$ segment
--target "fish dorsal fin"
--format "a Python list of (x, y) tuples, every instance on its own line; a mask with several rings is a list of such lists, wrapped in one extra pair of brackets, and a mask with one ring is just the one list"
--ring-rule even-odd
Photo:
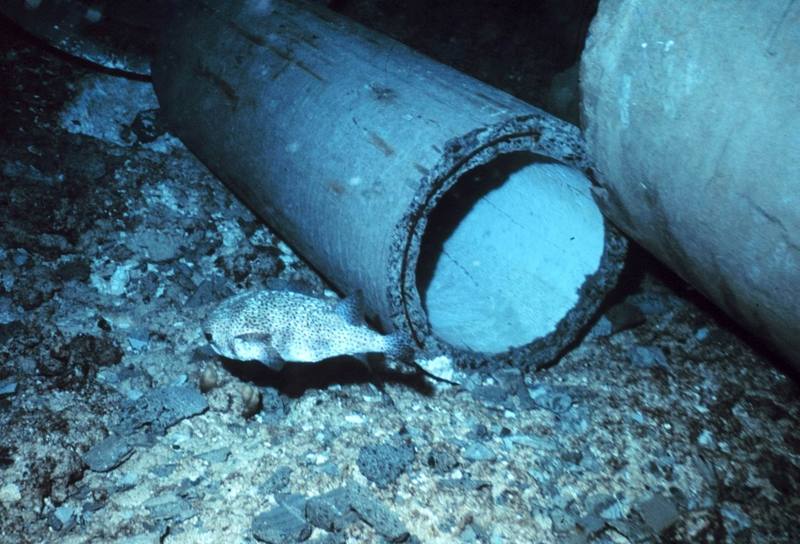
[(347, 322), (353, 325), (364, 325), (363, 312), (363, 294), (361, 290), (358, 290), (336, 304), (335, 312)]

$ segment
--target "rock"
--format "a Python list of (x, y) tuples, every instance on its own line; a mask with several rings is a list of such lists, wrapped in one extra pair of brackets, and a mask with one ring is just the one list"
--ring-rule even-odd
[(385, 487), (394, 482), (406, 470), (407, 466), (413, 462), (415, 455), (413, 444), (407, 440), (398, 445), (390, 444), (378, 444), (362, 447), (357, 458), (357, 465), (362, 475), (380, 487)]
[(230, 448), (222, 447), (205, 452), (197, 455), (198, 458), (206, 461), (213, 464), (222, 463), (226, 461), (230, 457), (231, 453)]
[(251, 527), (254, 536), (257, 540), (270, 544), (282, 544), (294, 542), (301, 542), (308, 539), (312, 531), (312, 527), (306, 520), (304, 516), (305, 506), (305, 498), (301, 495), (285, 495), (278, 499), (279, 505), (254, 517)]
[(634, 366), (641, 368), (652, 368), (657, 366), (666, 367), (668, 366), (668, 361), (663, 351), (659, 347), (645, 346), (634, 346), (628, 353), (629, 359)]
[(576, 528), (577, 523), (574, 517), (564, 509), (557, 508), (550, 511), (549, 515), (552, 522), (554, 531), (562, 533), (572, 531)]
[(152, 390), (137, 400), (128, 401), (124, 408), (120, 423), (121, 434), (139, 430), (148, 431), (158, 434), (164, 434), (166, 429), (182, 420), (205, 411), (208, 407), (207, 400), (199, 390), (190, 385), (181, 385), (179, 386), (168, 386)]
[(86, 260), (79, 258), (75, 258), (67, 261), (58, 266), (56, 270), (56, 275), (62, 282), (75, 281), (79, 281), (84, 282), (88, 280), (91, 272), (91, 268), (89, 264)]
[(167, 131), (160, 119), (158, 107), (141, 111), (136, 115), (130, 127), (130, 131), (134, 133), (139, 143), (149, 143), (154, 141)]
[(279, 466), (259, 488), (260, 493), (265, 495), (274, 494), (284, 490), (289, 484), (292, 471), (291, 467), (285, 466)]
[(328, 531), (340, 532), (359, 519), (368, 524), (389, 542), (412, 542), (416, 541), (393, 512), (387, 508), (366, 489), (352, 482), (346, 486), (335, 489), (322, 495), (309, 499), (306, 503), (306, 518), (315, 526)]
[(137, 352), (141, 351), (146, 348), (149, 343), (149, 331), (144, 328), (135, 327), (128, 332), (128, 344), (132, 351)]
[(587, 334), (587, 338), (591, 339), (607, 337), (613, 335), (613, 323), (603, 314), (592, 327)]
[(593, 535), (602, 531), (605, 527), (605, 520), (598, 516), (593, 514), (588, 515), (580, 518), (577, 522), (577, 526), (581, 528), (587, 535)]
[(462, 453), (463, 458), (469, 461), (493, 461), (497, 458), (495, 453), (487, 446), (480, 442), (471, 442), (465, 449), (463, 455)]
[(426, 372), (438, 378), (452, 382), (456, 382), (456, 372), (451, 358), (445, 355), (440, 355), (430, 359), (417, 359), (416, 364), (422, 368)]
[(483, 424), (474, 424), (467, 436), (469, 438), (475, 440), (486, 440), (490, 439), (492, 435), (488, 428)]
[(555, 451), (559, 449), (559, 445), (553, 440), (546, 438), (535, 436), (520, 434), (514, 434), (503, 438), (504, 443), (508, 445), (518, 445), (528, 447), (538, 451)]
[(0, 343), (5, 344), (12, 342), (19, 342), (20, 338), (27, 336), (31, 341), (29, 345), (31, 346), (36, 345), (40, 341), (33, 341), (33, 337), (36, 333), (29, 328), (20, 320), (15, 320), (5, 324), (0, 323)]
[(22, 314), (16, 306), (11, 298), (7, 296), (0, 296), (0, 325), (4, 325), (21, 320)]
[(457, 458), (448, 450), (441, 446), (431, 449), (427, 457), (427, 465), (433, 469), (434, 473), (440, 474), (444, 474), (452, 470), (457, 467), (459, 463)]
[(504, 387), (497, 385), (479, 385), (471, 391), (472, 397), (477, 401), (490, 407), (505, 406), (509, 399), (509, 392)]
[(151, 498), (143, 504), (148, 511), (149, 517), (155, 520), (169, 520), (176, 523), (180, 523), (197, 515), (197, 513), (188, 501), (174, 494), (169, 494)]
[(203, 306), (223, 299), (233, 294), (233, 290), (230, 285), (229, 281), (223, 276), (219, 274), (213, 274), (210, 279), (206, 279), (201, 282), (186, 301), (185, 306), (191, 308)]
[(82, 456), (83, 461), (93, 472), (106, 472), (115, 468), (121, 464), (131, 456), (133, 452), (133, 448), (126, 438), (111, 435), (94, 446)]
[(132, 234), (126, 241), (127, 246), (134, 254), (139, 255), (154, 263), (163, 263), (175, 260), (179, 255), (182, 249), (183, 238), (176, 233), (166, 232), (154, 229), (143, 229)]
[(15, 462), (14, 455), (15, 451), (12, 447), (0, 446), (0, 469), (5, 468), (12, 466)]
[(157, 293), (160, 285), (159, 275), (152, 271), (149, 271), (140, 277), (136, 286), (135, 289), (140, 295), (145, 302), (149, 302)]
[(173, 273), (170, 280), (181, 289), (185, 293), (194, 293), (197, 287), (197, 286), (193, 279), (194, 273), (193, 267), (188, 266), (182, 259), (172, 264)]
[(537, 406), (557, 414), (561, 414), (569, 410), (573, 403), (572, 397), (563, 389), (543, 384), (540, 384), (533, 387), (528, 390), (530, 397)]
[(629, 302), (623, 302), (611, 307), (605, 314), (612, 326), (611, 335), (616, 334), (622, 331), (634, 328), (646, 322), (646, 315), (638, 306)]
[(17, 484), (12, 482), (13, 483), (8, 483), (0, 487), (0, 503), (6, 505), (12, 505), (20, 501), (22, 497), (20, 489)]
[(465, 526), (459, 535), (459, 541), (464, 544), (495, 544), (490, 539), (488, 532), (479, 524), (473, 521), (473, 522)]
[(18, 385), (16, 379), (12, 378), (8, 378), (0, 381), (0, 398), (10, 396), (12, 396), (16, 393)]
[(89, 513), (96, 512), (100, 510), (106, 506), (108, 500), (89, 500), (82, 504), (81, 508), (84, 513)]
[(679, 304), (677, 297), (672, 295), (666, 295), (658, 293), (642, 292), (634, 295), (628, 298), (627, 302), (634, 305), (646, 316), (651, 316), (660, 315), (665, 313)]
[(43, 267), (36, 267), (34, 270), (26, 272), (24, 276), (18, 277), (13, 289), (12, 294), (14, 302), (24, 309), (29, 311), (37, 308), (52, 298), (54, 293), (57, 289), (56, 285), (50, 278), (50, 270)]
[[(95, 289), (100, 293), (104, 295), (115, 296), (124, 296), (128, 291), (128, 283), (131, 278), (131, 271), (135, 266), (136, 263), (131, 262), (117, 263), (113, 263), (113, 272), (102, 273), (100, 270), (93, 272), (90, 276), (90, 282)], [(112, 266), (112, 263), (107, 266)]]
[(478, 480), (470, 478), (447, 478), (437, 481), (437, 488), (444, 489), (451, 489), (455, 488), (467, 491), (472, 491), (484, 489), (491, 489), (492, 485), (491, 482), (484, 480)]
[(60, 448), (59, 456), (54, 459), (54, 464), (48, 463), (47, 467), (50, 486), (50, 492), (49, 497), (53, 504), (60, 504), (66, 502), (72, 494), (74, 490), (74, 483), (83, 478), (85, 465), (80, 456), (75, 450), (69, 447)]
[(71, 369), (80, 367), (86, 375), (91, 375), (95, 372), (97, 367), (109, 366), (119, 363), (122, 359), (124, 352), (113, 339), (86, 334), (78, 334), (65, 345), (59, 346), (53, 350), (53, 357), (66, 362)]
[(262, 388), (261, 411), (262, 415), (281, 416), (288, 413), (288, 406), (284, 398), (276, 389), (269, 387)]
[(175, 463), (166, 463), (154, 467), (150, 469), (150, 473), (159, 478), (166, 478), (172, 475), (179, 466)]
[(408, 531), (396, 515), (379, 501), (367, 490), (356, 484), (351, 484), (349, 487), (351, 507), (362, 520), (390, 542), (405, 542), (410, 535)]
[(679, 513), (672, 500), (661, 496), (653, 496), (653, 497), (639, 504), (635, 507), (645, 523), (655, 533), (659, 533), (671, 526), (679, 519)]
[(309, 544), (347, 544), (347, 540), (345, 535), (341, 533), (328, 533), (319, 537), (309, 541), (308, 540)]
[(711, 449), (715, 448), (716, 444), (712, 432), (706, 429), (705, 429), (697, 436), (697, 444), (704, 448)]
[(743, 510), (739, 504), (733, 503), (725, 503), (720, 506), (720, 510), (727, 533), (735, 537), (741, 533), (750, 529), (752, 525), (751, 518)]
[(790, 497), (796, 497), (800, 490), (800, 468), (792, 462), (788, 456), (768, 450), (760, 454), (756, 462), (759, 472), (767, 478), (772, 486), (779, 492), (785, 496)]
[(19, 248), (11, 252), (12, 258), (14, 265), (20, 267), (25, 265), (29, 260), (29, 253), (23, 249)]
[(329, 531), (340, 532), (359, 519), (351, 505), (351, 495), (347, 487), (341, 487), (319, 496), (308, 499), (305, 512), (307, 520), (316, 527)]
[(506, 392), (507, 396), (517, 398), (519, 402), (520, 408), (526, 410), (534, 408), (535, 405), (528, 392), (528, 388), (522, 372), (516, 368), (503, 368), (492, 372), (492, 375), (498, 382)]
[(624, 498), (621, 494), (617, 494), (617, 497), (607, 494), (599, 494), (589, 497), (586, 501), (586, 508), (590, 513), (598, 516), (605, 520), (622, 520), (626, 515), (626, 502)]

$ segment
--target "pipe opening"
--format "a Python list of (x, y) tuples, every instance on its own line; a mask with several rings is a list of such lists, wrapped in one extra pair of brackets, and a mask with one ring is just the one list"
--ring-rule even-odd
[(556, 326), (579, 301), (579, 290), (588, 276), (597, 272), (603, 255), (605, 227), (602, 216), (590, 193), (590, 181), (581, 171), (528, 152), (514, 152), (501, 155), (463, 174), (431, 212), (423, 238), (416, 271), (416, 285), (433, 334), (455, 347), (494, 354), (527, 344), (555, 331)]

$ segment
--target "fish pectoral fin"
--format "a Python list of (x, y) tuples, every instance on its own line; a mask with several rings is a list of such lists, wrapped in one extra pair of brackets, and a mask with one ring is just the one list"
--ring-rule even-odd
[(265, 333), (245, 333), (237, 336), (233, 338), (234, 350), (241, 360), (255, 360), (276, 371), (281, 369), (284, 365), (284, 361), (277, 350), (270, 344), (270, 335)]
[(269, 343), (264, 343), (262, 346), (261, 355), (258, 359), (261, 363), (275, 370), (279, 370), (284, 366), (285, 362), (278, 351)]
[(285, 362), (274, 348), (268, 347), (261, 356), (258, 360), (260, 363), (275, 371), (279, 371), (285, 366)]
[(271, 337), (268, 333), (244, 333), (234, 337), (234, 340), (242, 342), (255, 343), (261, 343), (269, 345)]
[(363, 299), (363, 292), (359, 289), (339, 302), (334, 311), (347, 322), (353, 325), (364, 325), (363, 310), (364, 306)]

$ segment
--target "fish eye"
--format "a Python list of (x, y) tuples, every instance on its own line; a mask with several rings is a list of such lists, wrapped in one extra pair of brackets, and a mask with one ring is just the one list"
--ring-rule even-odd
[(212, 333), (206, 332), (204, 334), (205, 338), (209, 343), (213, 342), (213, 338), (211, 334)]

